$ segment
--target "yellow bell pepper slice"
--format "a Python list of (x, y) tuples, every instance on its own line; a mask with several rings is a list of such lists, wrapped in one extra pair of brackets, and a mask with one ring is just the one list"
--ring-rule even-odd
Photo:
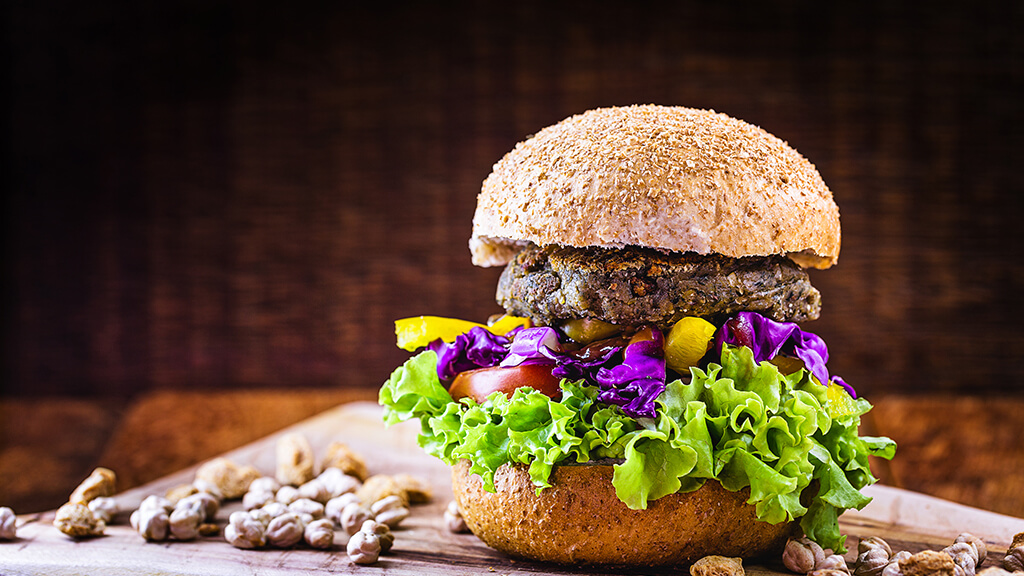
[(574, 319), (566, 322), (561, 326), (563, 333), (573, 341), (584, 345), (613, 336), (618, 333), (622, 332), (622, 327), (617, 325), (593, 319)]
[(835, 384), (831, 384), (827, 386), (826, 395), (826, 404), (829, 414), (833, 419), (857, 413), (857, 407), (855, 402), (846, 389), (839, 385)]
[(395, 329), (398, 347), (408, 351), (414, 351), (439, 338), (446, 342), (452, 342), (459, 336), (476, 327), (484, 328), (498, 335), (503, 335), (510, 331), (518, 326), (529, 326), (529, 319), (504, 315), (491, 326), (464, 320), (433, 316), (421, 316), (401, 319), (395, 321)]
[(529, 318), (518, 317), (507, 315), (503, 315), (491, 325), (486, 327), (493, 333), (499, 335), (504, 335), (516, 328), (521, 327), (530, 327), (531, 323)]
[(701, 318), (695, 317), (686, 317), (676, 322), (665, 337), (665, 358), (667, 366), (677, 372), (687, 372), (691, 366), (695, 366), (710, 348), (716, 329), (714, 325)]

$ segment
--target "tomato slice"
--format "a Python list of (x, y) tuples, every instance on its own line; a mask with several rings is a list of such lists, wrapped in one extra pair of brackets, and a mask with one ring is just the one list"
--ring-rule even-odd
[(499, 391), (510, 397), (517, 388), (530, 387), (556, 400), (561, 398), (560, 379), (552, 375), (554, 364), (524, 364), (516, 367), (491, 367), (465, 371), (456, 376), (449, 390), (453, 399), (457, 400), (468, 396), (481, 403), (494, 392)]

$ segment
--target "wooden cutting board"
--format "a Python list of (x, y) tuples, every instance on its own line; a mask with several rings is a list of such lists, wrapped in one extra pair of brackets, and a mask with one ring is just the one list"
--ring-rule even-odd
[[(417, 424), (409, 423), (385, 429), (381, 422), (379, 406), (363, 402), (340, 406), (276, 434), (224, 455), (239, 463), (250, 463), (269, 475), (274, 471), (276, 439), (282, 434), (295, 431), (307, 436), (319, 456), (331, 441), (342, 441), (366, 457), (371, 473), (411, 473), (428, 480), (436, 495), (430, 504), (417, 506), (397, 534), (393, 553), (371, 567), (352, 565), (343, 549), (347, 538), (339, 532), (332, 552), (308, 549), (247, 551), (234, 548), (217, 536), (193, 542), (147, 543), (127, 525), (127, 513), (122, 513), (100, 538), (77, 541), (65, 537), (52, 526), (53, 512), (21, 517), (17, 541), (0, 543), (0, 574), (101, 574), (105, 575), (178, 574), (209, 576), (250, 575), (288, 575), (322, 572), (407, 575), (495, 573), (500, 574), (554, 574), (603, 573), (593, 569), (576, 570), (512, 559), (488, 548), (472, 535), (448, 533), (441, 514), (451, 495), (448, 467), (422, 452), (416, 444)], [(943, 548), (964, 530), (983, 538), (989, 545), (991, 566), (1002, 557), (1014, 533), (1024, 531), (1024, 519), (1013, 518), (894, 488), (874, 486), (866, 490), (875, 500), (862, 511), (846, 513), (840, 523), (854, 551), (857, 537), (882, 536), (896, 549), (915, 551)], [(134, 510), (146, 495), (164, 493), (167, 489), (193, 480), (195, 468), (190, 468), (116, 496), (122, 509)], [(745, 567), (754, 576), (787, 574), (780, 564)], [(227, 504), (217, 517), (222, 525), (239, 503)], [(681, 573), (672, 569), (633, 571), (629, 573)], [(159, 450), (160, 446), (147, 446), (142, 449)], [(855, 556), (851, 551), (846, 557), (851, 563)]]

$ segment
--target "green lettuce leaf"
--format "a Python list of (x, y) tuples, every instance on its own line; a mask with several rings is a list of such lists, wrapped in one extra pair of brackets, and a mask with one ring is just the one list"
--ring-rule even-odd
[(597, 388), (563, 379), (562, 398), (556, 401), (530, 388), (518, 388), (511, 397), (495, 392), (481, 404), (467, 398), (455, 402), (436, 378), (436, 355), (428, 350), (413, 357), (393, 373), (379, 393), (386, 424), (417, 418), (422, 423), (418, 443), (429, 453), (452, 465), (465, 458), (488, 490), (494, 491), (494, 472), (504, 464), (525, 464), (538, 492), (549, 486), (552, 469), (556, 464), (617, 458), (612, 481), (618, 497), (632, 509), (643, 509), (662, 496), (698, 489), (706, 480), (716, 480), (729, 490), (749, 489), (749, 499), (761, 521), (775, 523), (799, 519), (805, 534), (821, 545), (843, 553), (845, 537), (839, 531), (837, 519), (844, 509), (864, 507), (869, 500), (859, 490), (876, 480), (869, 469), (869, 456), (892, 458), (896, 446), (890, 439), (857, 436), (860, 417), (872, 407), (860, 398), (832, 417), (825, 387), (814, 382), (806, 370), (783, 376), (770, 362), (756, 363), (749, 348), (724, 345), (720, 361), (703, 369), (692, 368), (689, 377), (668, 383), (656, 403), (655, 418), (629, 418), (619, 407), (597, 402)]
[(685, 477), (694, 467), (697, 461), (697, 453), (690, 447), (683, 445), (678, 448), (673, 447), (664, 433), (656, 430), (641, 430), (633, 434), (625, 450), (625, 463), (615, 466), (612, 483), (616, 490), (616, 494), (629, 508), (636, 509), (646, 508), (648, 500), (655, 500), (664, 496), (678, 492), (682, 486), (680, 479)]
[(425, 351), (408, 360), (394, 371), (379, 393), (379, 402), (384, 408), (384, 420), (386, 425), (424, 416), (431, 416), (440, 411), (444, 411), (453, 401), (451, 396), (440, 383), (436, 374), (437, 356), (431, 351)]

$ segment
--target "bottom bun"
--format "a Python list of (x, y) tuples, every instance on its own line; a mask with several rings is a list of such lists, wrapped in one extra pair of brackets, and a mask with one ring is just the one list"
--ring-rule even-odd
[(649, 503), (647, 510), (631, 510), (617, 498), (612, 483), (613, 467), (609, 465), (576, 465), (555, 467), (550, 480), (552, 484), (538, 495), (525, 466), (501, 466), (494, 476), (496, 493), (485, 492), (481, 477), (470, 473), (470, 464), (464, 460), (453, 467), (453, 489), (458, 506), (470, 530), (489, 546), (511, 555), (527, 559), (568, 564), (641, 565), (665, 565), (688, 564), (708, 555), (753, 558), (772, 556), (779, 558), (788, 538), (800, 534), (799, 522), (771, 524), (757, 520), (754, 506), (745, 503), (750, 491), (729, 492), (716, 481), (708, 481), (697, 491), (670, 495)]

